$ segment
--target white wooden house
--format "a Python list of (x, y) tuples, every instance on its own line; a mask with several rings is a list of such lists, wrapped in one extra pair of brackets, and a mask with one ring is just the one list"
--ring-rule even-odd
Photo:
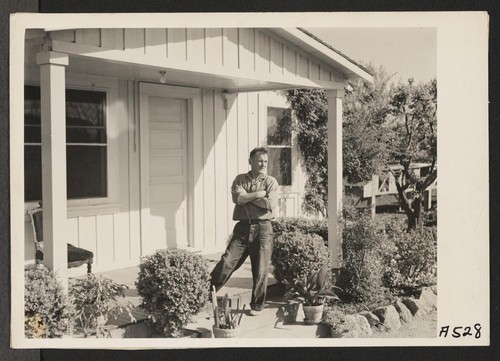
[[(287, 106), (282, 90), (298, 88), (321, 88), (327, 90), (329, 135), (329, 208), (330, 246), (338, 256), (340, 247), (337, 237), (336, 215), (342, 196), (341, 130), (343, 88), (348, 79), (358, 77), (371, 81), (372, 77), (368, 71), (310, 34), (298, 28), (213, 28), (69, 29), (28, 29), (25, 39), (25, 106), (24, 145), (13, 144), (13, 149), (25, 151), (25, 210), (35, 207), (38, 200), (43, 199), (44, 217), (45, 263), (63, 275), (67, 274), (65, 244), (70, 243), (94, 252), (94, 272), (138, 264), (140, 257), (161, 248), (175, 247), (196, 249), (208, 252), (223, 249), (233, 228), (230, 185), (236, 174), (248, 171), (248, 153), (255, 146), (267, 145), (270, 149), (270, 172), (281, 176), (280, 214), (286, 216), (299, 214), (304, 179), (300, 172), (299, 157), (293, 140), (280, 145), (269, 142), (274, 120)], [(31, 227), (25, 215), (25, 262), (32, 262), (34, 255)], [(281, 153), (290, 168), (280, 172), (278, 158)], [(17, 119), (13, 127), (22, 127), (22, 119)]]

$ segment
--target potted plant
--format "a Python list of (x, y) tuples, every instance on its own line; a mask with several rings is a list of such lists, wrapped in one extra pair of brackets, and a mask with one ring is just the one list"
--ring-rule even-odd
[(303, 279), (296, 279), (292, 284), (285, 280), (284, 282), (287, 286), (287, 290), (284, 296), (284, 301), (298, 300), (302, 302), (304, 315), (304, 323), (309, 324), (318, 324), (321, 320), (323, 312), (325, 299), (338, 299), (337, 295), (333, 292), (333, 288), (339, 288), (330, 285), (328, 274), (329, 270), (325, 265), (319, 271), (311, 272), (303, 277)]
[(120, 303), (119, 298), (125, 298), (125, 291), (128, 287), (122, 284), (118, 284), (109, 278), (92, 274), (87, 274), (86, 278), (72, 280), (69, 289), (69, 296), (75, 308), (74, 319), (82, 328), (85, 337), (95, 334), (96, 337), (103, 337), (111, 335), (111, 327), (107, 329), (106, 324), (112, 318), (116, 318), (125, 311), (128, 315), (132, 323), (136, 321), (131, 312), (133, 306), (128, 302), (124, 302)]
[(230, 306), (228, 294), (226, 293), (224, 297), (223, 296), (220, 308), (218, 305), (215, 288), (213, 286), (212, 297), (212, 304), (214, 315), (214, 325), (212, 326), (213, 332), (215, 338), (233, 338), (238, 337), (240, 329), (240, 324), (245, 307), (245, 304), (240, 314), (239, 305), (239, 298), (237, 302), (236, 312), (232, 312), (232, 308)]
[(191, 321), (192, 317), (202, 310), (208, 299), (210, 280), (210, 274), (208, 270), (208, 262), (201, 255), (180, 249), (163, 249), (141, 259), (140, 268), (136, 284), (138, 293), (141, 298), (140, 307), (148, 313), (157, 332), (166, 337), (185, 337), (185, 331), (184, 327)]

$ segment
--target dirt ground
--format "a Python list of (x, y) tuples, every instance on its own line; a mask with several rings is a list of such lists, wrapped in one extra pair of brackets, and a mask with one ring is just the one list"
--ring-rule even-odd
[(431, 338), (436, 337), (437, 333), (437, 312), (432, 312), (432, 313), (422, 316), (415, 317), (410, 323), (403, 323), (400, 329), (396, 331), (388, 331), (378, 330), (373, 332), (372, 338)]

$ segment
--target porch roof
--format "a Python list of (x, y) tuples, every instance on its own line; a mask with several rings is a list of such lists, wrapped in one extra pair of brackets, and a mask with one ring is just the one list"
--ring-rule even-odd
[(274, 28), (266, 29), (88, 29), (36, 30), (26, 36), (27, 49), (27, 67), (35, 64), (29, 59), (44, 48), (70, 55), (69, 72), (115, 77), (156, 83), (160, 82), (160, 71), (165, 72), (166, 84), (225, 90), (229, 92), (272, 90), (306, 88), (342, 89), (347, 79), (359, 77), (372, 82), (372, 75), (364, 68), (319, 39), (297, 28)]

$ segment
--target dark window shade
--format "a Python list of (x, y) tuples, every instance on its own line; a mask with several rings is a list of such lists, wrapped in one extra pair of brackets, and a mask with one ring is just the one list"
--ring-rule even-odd
[[(67, 154), (67, 195), (68, 199), (107, 197), (107, 143), (105, 111), (106, 107), (106, 92), (66, 89), (66, 128)], [(41, 127), (40, 96), (40, 86), (25, 86), (25, 143), (33, 143), (25, 145), (25, 201), (32, 201), (40, 200), (42, 191), (41, 166)]]
[(286, 186), (290, 186), (292, 183), (292, 174), (291, 165), (292, 161), (291, 156), (291, 148), (268, 148), (268, 174), (276, 178), (279, 185)]

